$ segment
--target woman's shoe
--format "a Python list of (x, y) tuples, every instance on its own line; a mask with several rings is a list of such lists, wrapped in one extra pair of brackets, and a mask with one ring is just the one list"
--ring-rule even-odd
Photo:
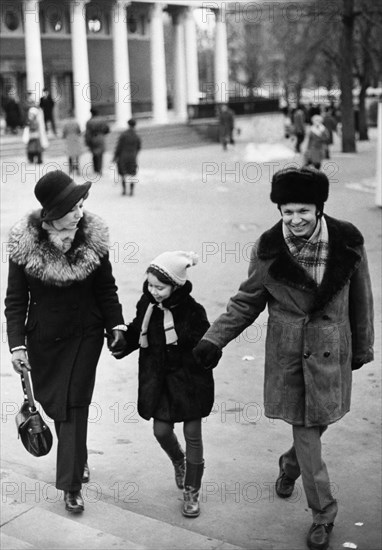
[(86, 461), (84, 468), (82, 480), (82, 483), (88, 483), (90, 480), (90, 470), (87, 462)]
[(64, 496), (65, 506), (66, 510), (72, 513), (82, 513), (84, 510), (84, 502), (82, 496), (81, 491), (64, 491)]

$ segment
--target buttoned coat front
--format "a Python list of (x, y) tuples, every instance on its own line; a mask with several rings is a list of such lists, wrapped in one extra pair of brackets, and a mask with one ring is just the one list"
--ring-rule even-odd
[(56, 421), (65, 421), (68, 406), (85, 406), (90, 404), (94, 387), (97, 363), (103, 346), (105, 328), (109, 331), (115, 326), (123, 323), (122, 309), (118, 299), (116, 286), (108, 256), (108, 229), (98, 216), (86, 212), (81, 220), (71, 249), (65, 254), (49, 241), (47, 233), (41, 226), (40, 210), (24, 218), (12, 228), (9, 241), (10, 252), (9, 273), (5, 313), (7, 320), (7, 329), (10, 348), (26, 344), (28, 353), (35, 396), (47, 414)]
[(336, 421), (349, 411), (351, 398), (352, 366), (367, 363), (373, 359), (373, 303), (370, 279), (362, 234), (351, 224), (325, 216), (329, 234), (329, 257), (322, 283), (318, 286), (308, 274), (292, 257), (283, 238), (281, 221), (262, 235), (253, 248), (248, 277), (241, 285), (238, 292), (228, 303), (227, 312), (220, 316), (203, 337), (221, 348), (237, 336), (252, 323), (267, 306), (269, 315), (266, 340), (264, 389), (265, 416), (273, 418), (280, 418), (291, 424), (309, 427), (327, 425)]

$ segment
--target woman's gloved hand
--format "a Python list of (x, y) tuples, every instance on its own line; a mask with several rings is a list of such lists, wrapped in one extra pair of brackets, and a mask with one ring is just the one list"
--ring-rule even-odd
[(12, 365), (16, 373), (21, 374), (22, 374), (22, 368), (26, 368), (29, 372), (31, 370), (31, 366), (30, 366), (26, 350), (20, 349), (12, 352), (12, 353), (11, 359)]
[(202, 339), (198, 343), (193, 350), (193, 354), (195, 359), (198, 364), (202, 366), (207, 370), (212, 369), (216, 367), (222, 355), (222, 351), (214, 344), (207, 340)]
[(117, 329), (113, 329), (109, 338), (108, 339), (108, 347), (112, 354), (116, 359), (123, 357), (124, 352), (126, 347), (125, 331)]

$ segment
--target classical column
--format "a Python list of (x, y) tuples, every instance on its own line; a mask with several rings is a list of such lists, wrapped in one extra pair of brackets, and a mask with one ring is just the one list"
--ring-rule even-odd
[(215, 79), (215, 102), (228, 102), (229, 82), (228, 55), (226, 23), (224, 19), (224, 11), (220, 9), (217, 10), (214, 10), (216, 19), (215, 34), (215, 53), (214, 57)]
[(151, 23), (150, 27), (151, 35), (150, 45), (151, 51), (151, 71), (152, 105), (153, 120), (157, 123), (166, 123), (168, 119), (167, 106), (167, 91), (166, 78), (165, 55), (163, 24), (163, 19), (162, 4), (157, 3), (151, 6), (150, 15)]
[(187, 106), (186, 83), (185, 52), (185, 41), (183, 21), (183, 13), (180, 11), (176, 11), (172, 16), (174, 32), (174, 110), (178, 119), (185, 120), (187, 117)]
[(74, 105), (75, 115), (81, 129), (84, 129), (86, 122), (90, 118), (91, 100), (91, 95), (88, 54), (87, 39), (86, 4), (88, 0), (73, 0), (71, 3), (71, 33), (72, 55)]
[(187, 9), (185, 21), (185, 32), (186, 64), (187, 86), (187, 102), (192, 104), (199, 103), (199, 83), (198, 60), (197, 43), (196, 26), (194, 16), (194, 9), (191, 7)]
[(42, 95), (42, 91), (44, 87), (44, 78), (42, 56), (40, 31), (39, 0), (24, 0), (23, 8), (24, 10), (24, 23), (26, 66), (27, 91), (32, 92), (34, 101), (39, 102)]
[(115, 0), (112, 13), (113, 21), (113, 52), (114, 74), (115, 98), (115, 124), (116, 128), (123, 129), (127, 128), (127, 122), (132, 116), (132, 108), (131, 97), (132, 91), (130, 79), (129, 57), (128, 48), (128, 36), (126, 20), (126, 9), (130, 2), (125, 0)]

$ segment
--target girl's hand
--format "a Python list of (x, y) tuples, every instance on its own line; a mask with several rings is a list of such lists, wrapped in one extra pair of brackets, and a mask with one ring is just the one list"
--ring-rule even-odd
[(30, 371), (31, 369), (28, 358), (26, 350), (15, 350), (12, 354), (11, 360), (12, 364), (13, 367), (16, 373), (21, 374), (22, 374), (22, 369), (23, 367)]

